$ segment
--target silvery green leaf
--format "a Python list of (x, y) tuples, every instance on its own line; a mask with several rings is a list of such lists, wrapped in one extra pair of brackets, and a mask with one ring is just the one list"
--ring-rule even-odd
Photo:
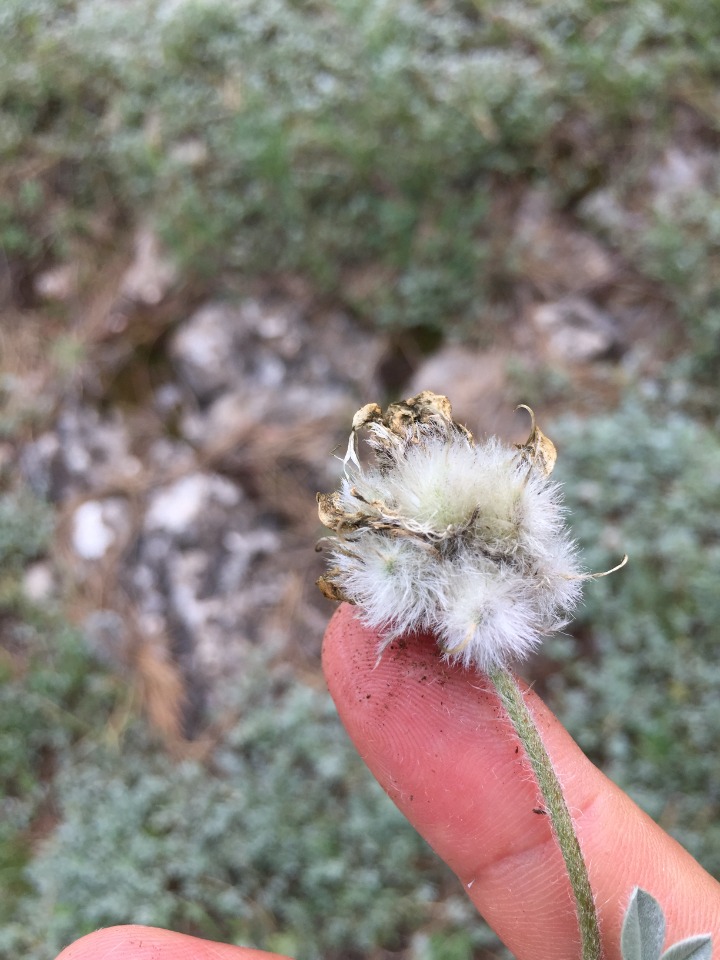
[(710, 935), (705, 934), (690, 937), (676, 943), (672, 946), (662, 955), (661, 960), (712, 960), (712, 939)]
[(623, 960), (659, 960), (665, 935), (665, 918), (659, 903), (647, 892), (639, 888), (635, 888), (624, 918), (621, 938), (622, 954)]

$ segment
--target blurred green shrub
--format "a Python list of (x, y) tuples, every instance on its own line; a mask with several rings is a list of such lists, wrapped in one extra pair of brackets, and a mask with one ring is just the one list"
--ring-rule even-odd
[(10, 573), (17, 575), (27, 561), (33, 560), (46, 549), (54, 527), (54, 516), (51, 508), (48, 504), (25, 491), (0, 493), (0, 569), (6, 578)]
[(557, 476), (564, 481), (574, 530), (590, 570), (607, 570), (627, 550), (630, 565), (615, 575), (588, 584), (574, 644), (561, 640), (554, 646), (564, 665), (554, 680), (554, 704), (583, 748), (664, 827), (674, 834), (709, 871), (720, 877), (720, 698), (720, 663), (717, 652), (720, 613), (720, 441), (716, 433), (682, 415), (665, 411), (658, 399), (626, 401), (615, 413), (591, 419), (566, 419), (555, 425), (552, 435), (561, 447)]
[(502, 251), (504, 219), (491, 209), (500, 184), (546, 180), (563, 207), (600, 183), (631, 126), (645, 123), (661, 131), (690, 76), (692, 96), (713, 95), (718, 59), (718, 16), (696, 0), (645, 0), (637, 4), (571, 0), (544, 5), (518, 0), (492, 8), (462, 0), (427, 5), (414, 0), (233, 0), (6, 0), (0, 11), (0, 127), (5, 159), (1, 173), (0, 242), (9, 254), (35, 259), (51, 247), (61, 254), (67, 238), (94, 230), (100, 210), (130, 222), (141, 213), (151, 217), (187, 270), (211, 276), (227, 268), (248, 272), (299, 270), (323, 289), (337, 292), (341, 274), (348, 303), (378, 323), (440, 326), (478, 317), (484, 296), (513, 276), (512, 256)]
[(114, 696), (114, 687), (108, 679), (88, 672), (88, 660), (77, 634), (53, 618), (27, 609), (12, 611), (4, 605), (0, 613), (3, 635), (0, 650), (0, 892), (0, 927), (14, 917), (19, 900), (30, 889), (23, 869), (32, 855), (35, 838), (42, 833), (41, 823), (53, 822), (53, 776), (65, 763), (80, 740), (93, 734), (101, 716), (106, 715)]
[(101, 926), (126, 922), (148, 923), (235, 942), (247, 942), (302, 958), (360, 958), (380, 948), (404, 948), (414, 930), (427, 929), (423, 950), (413, 955), (429, 960), (445, 956), (435, 949), (446, 935), (456, 944), (454, 956), (470, 958), (474, 944), (489, 940), (461, 893), (447, 895), (456, 885), (374, 781), (343, 734), (328, 696), (252, 668), (236, 693), (243, 713), (205, 763), (173, 761), (150, 743), (139, 727), (131, 729), (121, 746), (90, 742), (59, 770), (55, 781), (58, 827), (39, 850), (27, 873), (35, 893), (24, 900), (21, 916), (29, 933), (12, 924), (0, 936), (0, 944), (34, 958), (49, 958), (68, 941)]
[(24, 896), (32, 889), (24, 870), (33, 853), (35, 840), (53, 819), (54, 776), (80, 742), (96, 733), (96, 726), (108, 715), (116, 696), (116, 685), (107, 677), (93, 670), (79, 637), (56, 612), (35, 606), (24, 597), (21, 582), (24, 564), (45, 550), (52, 525), (48, 507), (26, 494), (8, 493), (0, 496), (0, 930), (14, 919)]
[(650, 227), (643, 235), (637, 258), (645, 272), (663, 282), (666, 292), (690, 336), (692, 352), (685, 362), (684, 376), (689, 381), (709, 383), (711, 390), (708, 406), (716, 410), (718, 377), (720, 360), (720, 169), (714, 172), (714, 183), (706, 187), (699, 187), (690, 194), (680, 194), (674, 201), (654, 210)]

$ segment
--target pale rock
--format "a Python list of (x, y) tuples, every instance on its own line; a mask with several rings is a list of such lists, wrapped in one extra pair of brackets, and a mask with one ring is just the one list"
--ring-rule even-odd
[(705, 189), (710, 189), (717, 169), (717, 152), (701, 148), (687, 150), (671, 144), (665, 151), (660, 162), (650, 170), (649, 179), (653, 190), (655, 206), (670, 213), (679, 202), (683, 202), (689, 196)]
[(624, 231), (637, 231), (643, 228), (644, 220), (642, 216), (634, 212), (621, 202), (614, 187), (604, 187), (588, 194), (579, 204), (578, 211), (583, 220), (612, 236)]
[(571, 363), (586, 363), (605, 358), (613, 354), (620, 346), (616, 323), (611, 316), (586, 299), (577, 297), (568, 297), (557, 301), (536, 305), (530, 310), (531, 321), (541, 340), (542, 346), (549, 357)]
[(611, 254), (600, 242), (552, 209), (550, 198), (542, 191), (530, 191), (520, 209), (516, 223), (515, 238), (520, 271), (546, 296), (579, 292), (611, 282), (615, 276), (615, 265)]
[(181, 376), (201, 402), (206, 402), (236, 384), (240, 373), (237, 357), (237, 342), (245, 327), (245, 322), (240, 312), (229, 305), (220, 303), (209, 303), (198, 310), (180, 326), (170, 342), (170, 353), (178, 368)]
[(35, 293), (41, 298), (48, 301), (67, 302), (77, 291), (79, 273), (77, 264), (64, 262), (38, 274), (34, 282)]
[(214, 503), (224, 507), (234, 507), (239, 503), (242, 496), (240, 488), (225, 478), (215, 475), (196, 473), (181, 478), (172, 484), (158, 491), (152, 496), (145, 518), (145, 528), (149, 531), (163, 531), (167, 533), (176, 534), (186, 531), (204, 512), (210, 504)]
[(178, 272), (176, 267), (162, 250), (157, 235), (148, 225), (140, 227), (135, 237), (133, 259), (120, 284), (120, 295), (138, 304), (154, 305), (161, 302), (178, 279)]
[(130, 453), (130, 438), (126, 422), (117, 411), (107, 417), (94, 408), (72, 405), (62, 410), (57, 419), (54, 432), (43, 434), (26, 446), (21, 455), (21, 467), (24, 478), (38, 495), (60, 502), (73, 493), (111, 486), (121, 478), (135, 478), (142, 468), (139, 460)]
[(39, 603), (51, 599), (56, 590), (56, 580), (51, 565), (45, 561), (39, 561), (30, 565), (25, 569), (22, 582), (22, 589), (25, 596), (33, 603)]
[(71, 541), (73, 549), (77, 556), (86, 561), (101, 560), (117, 542), (122, 533), (129, 525), (128, 504), (120, 498), (110, 498), (103, 500), (88, 500), (78, 506), (73, 513)]
[(201, 167), (207, 162), (209, 155), (207, 144), (203, 141), (197, 138), (192, 138), (181, 141), (174, 145), (169, 152), (169, 158), (178, 165), (194, 168)]
[(204, 450), (215, 449), (233, 445), (241, 440), (252, 431), (255, 426), (267, 418), (273, 402), (273, 394), (236, 390), (223, 393), (205, 410), (189, 409), (181, 416), (180, 427), (183, 437), (192, 444)]

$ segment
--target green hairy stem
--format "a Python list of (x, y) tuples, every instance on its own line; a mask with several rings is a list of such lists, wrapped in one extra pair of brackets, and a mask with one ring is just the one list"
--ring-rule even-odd
[(564, 860), (575, 900), (582, 947), (581, 960), (602, 960), (602, 950), (598, 920), (586, 866), (563, 793), (547, 752), (516, 680), (510, 672), (502, 667), (490, 672), (490, 678), (514, 728), (523, 745), (535, 775), (553, 830)]

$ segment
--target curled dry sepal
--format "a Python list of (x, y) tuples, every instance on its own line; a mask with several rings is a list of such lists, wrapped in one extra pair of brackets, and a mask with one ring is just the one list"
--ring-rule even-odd
[[(378, 404), (368, 404), (355, 413), (340, 490), (318, 496), (320, 520), (334, 532), (322, 542), (329, 547), (330, 569), (317, 583), (327, 598), (356, 603), (366, 624), (380, 631), (385, 643), (411, 630), (435, 632), (448, 659), (489, 671), (530, 653), (545, 635), (564, 626), (580, 598), (582, 581), (588, 577), (580, 571), (576, 548), (566, 529), (560, 486), (549, 478), (557, 456), (554, 445), (536, 426), (533, 411), (531, 435), (523, 445), (510, 446), (493, 437), (477, 444), (468, 430), (453, 420), (449, 399), (427, 391), (391, 406), (383, 413)], [(359, 458), (358, 433), (362, 430), (374, 455), (366, 466)]]
[(660, 904), (647, 892), (639, 888), (635, 888), (625, 915), (622, 931), (621, 942), (623, 960), (712, 960), (712, 937), (706, 934), (694, 936), (675, 943), (663, 953), (662, 948), (665, 936), (665, 917)]

